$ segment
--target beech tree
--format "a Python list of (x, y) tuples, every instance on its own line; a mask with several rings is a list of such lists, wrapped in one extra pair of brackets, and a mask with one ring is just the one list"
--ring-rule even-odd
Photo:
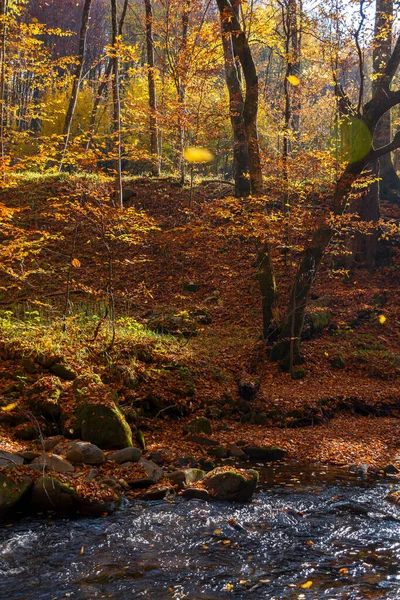
[[(238, 195), (248, 195), (248, 188), (244, 182), (248, 156), (248, 163), (251, 191), (255, 195), (263, 192), (263, 181), (257, 127), (258, 101), (258, 76), (248, 40), (240, 23), (238, 13), (233, 4), (228, 0), (217, 0), (221, 22), (221, 28), (224, 41), (224, 49), (226, 77), (230, 98), (230, 110), (234, 139), (235, 183), (235, 190)], [(236, 55), (239, 59), (245, 81), (245, 97), (243, 98), (237, 70)]]
[(365, 150), (362, 157), (352, 162), (349, 161), (339, 176), (329, 206), (330, 214), (315, 231), (306, 247), (298, 268), (292, 288), (285, 318), (280, 328), (279, 339), (273, 347), (271, 353), (271, 359), (276, 360), (283, 360), (287, 365), (301, 362), (300, 343), (304, 323), (305, 311), (307, 306), (311, 287), (316, 277), (325, 252), (336, 233), (335, 217), (340, 217), (347, 210), (349, 194), (360, 177), (370, 164), (400, 147), (400, 131), (398, 131), (392, 140), (387, 144), (375, 147), (372, 142), (377, 125), (382, 116), (400, 103), (400, 89), (391, 90), (391, 86), (400, 63), (400, 35), (387, 62), (377, 81), (372, 98), (363, 105), (356, 117), (355, 126), (363, 128), (369, 135), (364, 137)]

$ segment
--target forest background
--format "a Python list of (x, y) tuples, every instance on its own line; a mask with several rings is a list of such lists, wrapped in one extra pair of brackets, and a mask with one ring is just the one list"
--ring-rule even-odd
[[(65, 364), (75, 373), (98, 374), (119, 396), (119, 403), (133, 417), (166, 419), (198, 412), (213, 417), (233, 418), (260, 426), (324, 424), (340, 410), (381, 416), (397, 414), (400, 361), (398, 326), (398, 226), (400, 190), (397, 147), (399, 46), (396, 15), (391, 1), (310, 3), (292, 0), (234, 2), (194, 0), (110, 0), (2, 0), (0, 44), (1, 268), (1, 326), (4, 367), (3, 403), (6, 408), (55, 362)], [(38, 414), (42, 431), (68, 434), (72, 408), (66, 404), (56, 424)], [(17, 422), (16, 432), (25, 437), (30, 426)], [(29, 358), (31, 367), (14, 367)]]

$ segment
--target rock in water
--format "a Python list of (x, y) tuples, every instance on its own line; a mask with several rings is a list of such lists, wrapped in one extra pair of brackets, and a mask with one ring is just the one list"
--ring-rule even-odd
[(30, 489), (33, 483), (32, 479), (28, 476), (18, 476), (13, 473), (13, 468), (3, 470), (0, 474), (0, 517), (2, 517), (11, 511), (15, 506), (25, 495)]
[(207, 490), (212, 498), (217, 500), (243, 502), (250, 501), (256, 489), (259, 477), (258, 472), (251, 469), (249, 470), (221, 467), (215, 469), (209, 473), (200, 481), (201, 487)]

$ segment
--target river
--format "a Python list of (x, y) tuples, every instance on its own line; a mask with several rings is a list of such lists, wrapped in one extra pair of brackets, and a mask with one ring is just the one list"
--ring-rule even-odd
[(400, 509), (384, 500), (395, 484), (388, 478), (375, 479), (356, 475), (337, 467), (325, 467), (292, 463), (280, 464), (261, 469), (261, 490), (248, 505), (173, 499), (169, 501), (127, 503), (120, 511), (102, 519), (35, 517), (25, 517), (17, 521), (6, 521), (0, 528), (0, 600), (91, 600), (103, 598), (119, 600), (150, 599), (154, 600), (307, 599), (341, 600), (400, 599)]

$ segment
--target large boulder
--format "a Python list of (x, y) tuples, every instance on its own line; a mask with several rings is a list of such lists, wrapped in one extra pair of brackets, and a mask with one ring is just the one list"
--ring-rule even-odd
[(105, 457), (103, 451), (97, 446), (88, 442), (75, 442), (65, 456), (67, 460), (73, 463), (94, 465), (101, 464), (105, 462)]
[(30, 490), (33, 484), (32, 478), (15, 472), (14, 473), (12, 468), (7, 469), (2, 469), (0, 472), (0, 517), (4, 516), (12, 510)]
[(105, 404), (88, 402), (84, 401), (81, 405), (77, 413), (78, 426), (80, 430), (82, 439), (105, 449), (118, 449), (132, 446), (132, 432), (122, 413), (113, 401), (109, 401)]
[(257, 471), (250, 469), (250, 470), (221, 467), (215, 469), (206, 475), (201, 481), (201, 487), (209, 492), (210, 496), (216, 500), (244, 502), (250, 501), (256, 489), (259, 476)]

